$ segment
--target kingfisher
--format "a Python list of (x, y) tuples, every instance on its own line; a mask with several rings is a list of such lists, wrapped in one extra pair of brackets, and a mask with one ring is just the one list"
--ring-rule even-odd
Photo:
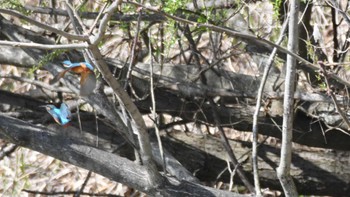
[(80, 83), (80, 95), (83, 96), (87, 96), (92, 93), (96, 86), (96, 78), (94, 73), (94, 69), (92, 65), (86, 62), (81, 62), (73, 63), (69, 60), (67, 60), (62, 62), (66, 69), (55, 76), (53, 80), (50, 81), (50, 84), (53, 84), (59, 81), (66, 73), (66, 72), (71, 71), (77, 74), (81, 74)]
[(71, 120), (71, 113), (67, 104), (65, 103), (61, 103), (60, 108), (58, 108), (53, 105), (46, 105), (45, 107), (46, 109), (54, 119), (57, 123), (63, 126), (68, 126), (68, 124)]

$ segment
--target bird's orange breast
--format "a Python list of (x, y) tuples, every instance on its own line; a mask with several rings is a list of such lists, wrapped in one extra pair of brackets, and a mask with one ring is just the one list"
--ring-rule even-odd
[(72, 71), (78, 74), (84, 73), (85, 72), (89, 72), (90, 70), (88, 68), (80, 66), (76, 67), (75, 67), (71, 69)]

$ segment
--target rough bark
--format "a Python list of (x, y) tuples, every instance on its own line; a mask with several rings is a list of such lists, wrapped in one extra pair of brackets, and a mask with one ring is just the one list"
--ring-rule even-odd
[[(330, 129), (326, 134), (322, 132), (328, 128), (321, 121), (328, 121), (330, 125), (342, 127), (340, 117), (336, 115), (329, 115), (329, 111), (332, 112), (332, 105), (327, 103), (317, 103), (311, 104), (304, 103), (303, 105), (313, 113), (318, 113), (320, 117), (320, 122), (316, 118), (300, 111), (296, 113), (294, 121), (294, 130), (293, 141), (300, 144), (317, 147), (346, 150), (350, 150), (350, 145), (348, 142), (348, 136), (335, 129)], [(156, 108), (158, 113), (164, 113), (180, 117), (187, 121), (200, 121), (210, 125), (214, 123), (210, 106), (205, 104), (200, 107), (196, 104), (192, 102), (188, 102), (178, 97), (177, 95), (161, 89), (155, 92), (156, 98)], [(252, 106), (243, 106), (239, 104), (235, 104), (228, 107), (217, 106), (222, 124), (236, 129), (242, 131), (251, 131), (252, 123), (252, 118), (255, 108)], [(281, 116), (272, 117), (262, 111), (258, 121), (261, 134), (281, 138), (280, 128), (282, 121)], [(37, 105), (26, 106), (25, 99), (20, 95), (3, 91), (0, 95), (0, 101), (3, 103), (12, 104), (16, 103), (16, 106), (26, 107), (32, 110), (37, 110)], [(137, 106), (142, 113), (149, 113), (149, 108), (152, 104), (149, 98), (144, 100), (135, 102)], [(94, 98), (104, 105), (103, 109), (108, 109), (107, 103), (100, 99), (98, 95), (94, 95)], [(196, 114), (199, 110), (203, 114)], [(22, 100), (21, 103), (17, 101)]]
[[(215, 189), (195, 183), (164, 176), (161, 185), (154, 186), (149, 179), (148, 169), (144, 166), (138, 165), (130, 160), (94, 147), (94, 145), (89, 143), (81, 138), (65, 135), (61, 133), (56, 133), (49, 129), (40, 126), (36, 126), (20, 120), (0, 114), (0, 137), (21, 146), (29, 148), (54, 157), (67, 162), (100, 174), (115, 181), (120, 182), (153, 196), (161, 195), (162, 196), (238, 196), (246, 196), (225, 191)], [(69, 128), (67, 128), (66, 133)]]
[[(292, 155), (292, 162), (291, 173), (300, 194), (341, 196), (346, 195), (350, 192), (350, 179), (349, 158), (350, 154), (346, 151), (332, 151), (325, 149), (315, 149), (297, 146)], [(225, 169), (227, 157), (219, 139), (215, 137), (205, 135), (205, 136), (173, 131), (167, 135), (171, 137), (165, 140), (166, 148), (173, 153), (176, 158), (189, 170), (195, 172), (197, 177), (204, 181), (210, 182), (224, 180), (225, 182), (229, 181), (229, 174), (227, 170), (218, 180), (218, 175)], [(259, 148), (259, 171), (262, 188), (281, 189), (276, 173), (276, 169), (279, 161), (279, 145), (261, 145)], [(251, 158), (251, 143), (240, 141), (229, 141), (245, 171), (252, 171)], [(251, 174), (250, 178), (253, 178)]]
[[(290, 173), (291, 164), (292, 160), (292, 147), (294, 115), (294, 104), (295, 100), (294, 97), (296, 78), (296, 65), (297, 63), (296, 58), (290, 55), (287, 55), (285, 74), (284, 92), (285, 94), (283, 101), (283, 114), (282, 135), (282, 139), (279, 165), (276, 171), (284, 192), (285, 197), (291, 197), (298, 196), (298, 192), (293, 180), (293, 177)], [(299, 31), (298, 27), (299, 11), (299, 1), (292, 0), (288, 3), (290, 3), (289, 17), (288, 42), (288, 50), (295, 53), (298, 51), (298, 39)]]
[[(133, 152), (131, 147), (125, 146), (123, 138), (114, 131), (100, 122), (99, 143), (96, 149), (95, 123), (93, 115), (82, 113), (81, 117), (83, 121), (83, 135), (79, 131), (77, 122), (73, 121), (72, 126), (64, 129), (58, 125), (52, 124), (48, 128), (32, 125), (22, 121), (2, 115), (0, 121), (0, 136), (15, 143), (41, 152), (75, 165), (86, 168), (119, 182), (127, 181), (129, 186), (146, 189), (146, 181), (136, 182), (130, 180), (146, 172), (137, 165), (125, 158), (133, 159)], [(293, 163), (291, 171), (300, 194), (343, 196), (350, 192), (349, 153), (345, 151), (335, 151), (303, 147), (297, 147), (292, 156)], [(226, 154), (219, 139), (213, 136), (199, 135), (177, 131), (171, 131), (163, 135), (162, 139), (166, 150), (174, 156), (189, 172), (194, 174), (199, 180), (210, 185), (220, 181), (229, 183), (229, 174), (227, 170)], [(272, 145), (260, 145), (259, 150), (259, 169), (262, 188), (281, 189), (275, 172), (279, 159), (279, 144)], [(230, 140), (230, 144), (246, 172), (252, 171), (251, 160), (251, 143), (247, 142)], [(190, 175), (176, 167), (174, 171), (178, 180), (183, 180), (184, 188), (191, 189), (202, 189), (197, 185), (188, 182), (196, 182)], [(133, 176), (127, 175), (127, 179), (118, 177), (125, 171), (132, 170), (137, 173)], [(167, 164), (171, 168), (178, 161), (171, 159)], [(157, 144), (153, 136), (152, 148)], [(116, 164), (120, 164), (121, 170), (116, 170)], [(241, 184), (240, 180), (235, 177), (235, 183)], [(62, 155), (62, 150), (68, 151), (66, 155)], [(251, 180), (253, 175), (248, 175)], [(219, 194), (212, 191), (214, 195)]]

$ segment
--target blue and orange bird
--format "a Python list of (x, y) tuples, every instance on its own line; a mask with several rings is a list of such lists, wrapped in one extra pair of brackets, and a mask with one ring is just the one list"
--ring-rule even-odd
[(81, 74), (80, 85), (80, 95), (83, 96), (87, 96), (92, 93), (96, 86), (96, 78), (94, 74), (94, 69), (92, 65), (86, 62), (82, 62), (74, 63), (68, 60), (62, 62), (66, 68), (66, 69), (55, 76), (54, 79), (49, 84), (53, 84), (59, 81), (59, 79), (63, 77), (66, 73), (66, 72), (71, 71), (77, 74)]
[(46, 105), (45, 107), (46, 109), (54, 119), (57, 123), (63, 126), (68, 126), (68, 124), (71, 120), (71, 113), (67, 104), (63, 103), (62, 103), (60, 107), (61, 108), (57, 108), (53, 105)]

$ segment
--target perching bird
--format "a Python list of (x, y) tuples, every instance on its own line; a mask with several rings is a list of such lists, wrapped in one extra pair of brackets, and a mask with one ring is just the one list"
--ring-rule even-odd
[(55, 76), (53, 80), (51, 80), (50, 84), (53, 84), (59, 81), (59, 79), (63, 77), (68, 71), (73, 71), (73, 72), (81, 75), (80, 84), (81, 85), (80, 90), (80, 95), (82, 96), (86, 96), (93, 92), (96, 86), (96, 78), (93, 71), (93, 66), (87, 62), (83, 62), (73, 63), (71, 61), (67, 60), (62, 62), (66, 68), (66, 69)]
[(57, 123), (63, 126), (67, 126), (68, 124), (71, 120), (71, 113), (67, 105), (68, 104), (62, 103), (60, 107), (61, 108), (57, 108), (53, 105), (46, 105), (45, 107), (46, 109), (54, 119)]

